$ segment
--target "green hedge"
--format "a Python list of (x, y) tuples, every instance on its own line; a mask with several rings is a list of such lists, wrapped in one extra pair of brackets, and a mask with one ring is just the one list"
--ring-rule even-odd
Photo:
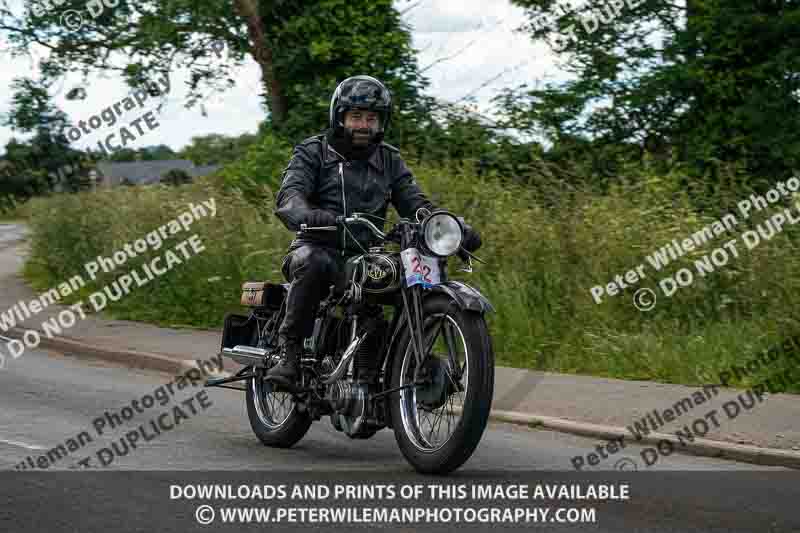
[[(478, 178), (463, 168), (415, 168), (416, 176), (433, 201), (462, 215), (480, 231), (485, 244), (477, 254), (490, 264), (476, 264), (475, 274), (457, 274), (457, 260), (451, 262), (454, 275), (481, 288), (499, 311), (489, 319), (499, 364), (564, 372), (696, 384), (730, 366), (750, 360), (760, 350), (780, 343), (785, 337), (800, 330), (795, 310), (800, 302), (800, 260), (796, 251), (800, 229), (792, 226), (751, 251), (744, 250), (726, 266), (666, 299), (656, 285), (658, 280), (717, 248), (734, 236), (723, 235), (656, 274), (644, 257), (673, 239), (682, 240), (715, 219), (698, 212), (679, 188), (680, 176), (652, 177), (641, 175), (601, 196), (555, 183), (537, 183), (535, 188)], [(178, 188), (158, 186), (53, 196), (31, 201), (32, 255), (27, 267), (28, 278), (41, 290), (83, 271), (83, 265), (95, 256), (110, 254), (185, 210), (186, 203), (216, 198), (218, 214), (195, 225), (207, 250), (157, 281), (139, 289), (109, 308), (111, 316), (172, 326), (183, 325), (218, 328), (226, 312), (237, 308), (240, 286), (243, 280), (281, 280), (279, 265), (292, 236), (272, 214), (274, 192), (291, 148), (267, 138), (244, 159), (224, 169), (217, 177)], [(644, 262), (646, 280), (596, 305), (589, 288), (603, 284)], [(638, 311), (632, 304), (633, 293), (644, 286), (654, 289), (660, 299), (650, 312)], [(97, 281), (105, 284), (114, 278), (107, 276)]]

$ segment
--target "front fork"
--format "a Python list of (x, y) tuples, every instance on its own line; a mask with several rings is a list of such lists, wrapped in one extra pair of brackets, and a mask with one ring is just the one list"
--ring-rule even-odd
[[(401, 291), (407, 321), (416, 362), (415, 377), (416, 381), (425, 359), (433, 346), (426, 343), (423, 334), (423, 327), (425, 320), (423, 305), (423, 288), (420, 284), (409, 287), (405, 285), (405, 271), (402, 275), (403, 280)], [(448, 351), (448, 365), (454, 374), (450, 376), (458, 383), (461, 377), (461, 370), (457, 362), (454, 358), (457, 353), (452, 328), (446, 326), (446, 317), (436, 323), (436, 330), (431, 333), (431, 341), (435, 341), (444, 325), (444, 338)], [(410, 224), (405, 224), (401, 230), (401, 248), (405, 249), (414, 246), (414, 231)], [(447, 282), (446, 259), (442, 258), (440, 262), (441, 282)]]
[[(407, 321), (416, 362), (415, 374), (418, 374), (428, 353), (432, 347), (426, 345), (423, 333), (423, 327), (425, 320), (423, 305), (423, 286), (418, 284), (410, 287), (405, 285), (406, 275), (403, 271), (401, 291)], [(406, 249), (414, 246), (415, 232), (411, 224), (407, 223), (401, 227), (401, 249)], [(441, 258), (440, 267), (442, 282), (446, 281), (446, 260)], [(443, 322), (440, 322), (431, 338), (435, 339)], [(445, 333), (449, 332), (449, 328), (445, 328)]]

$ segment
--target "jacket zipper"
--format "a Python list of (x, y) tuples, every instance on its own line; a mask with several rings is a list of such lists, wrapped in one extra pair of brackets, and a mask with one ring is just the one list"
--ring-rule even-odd
[[(345, 219), (347, 216), (347, 212), (345, 190), (344, 186), (343, 169), (343, 164), (341, 161), (339, 164), (339, 174), (341, 186), (342, 194), (343, 208), (343, 212)], [(346, 232), (343, 228), (342, 235), (342, 246), (341, 255), (344, 256), (345, 252), (347, 236)]]

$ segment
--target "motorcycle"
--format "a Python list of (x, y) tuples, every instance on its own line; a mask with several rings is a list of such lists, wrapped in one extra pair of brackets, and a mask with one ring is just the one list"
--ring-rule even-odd
[[(289, 448), (303, 438), (312, 423), (327, 415), (335, 429), (354, 439), (368, 439), (384, 428), (392, 428), (398, 445), (408, 462), (420, 473), (446, 474), (465, 464), (479, 443), (487, 423), (493, 398), (494, 356), (491, 337), (485, 319), (486, 312), (495, 312), (490, 302), (477, 289), (447, 277), (447, 258), (457, 254), (467, 265), (459, 271), (472, 272), (472, 259), (484, 262), (461, 247), (463, 228), (460, 220), (448, 211), (430, 211), (423, 208), (416, 213), (417, 220), (402, 219), (386, 234), (361, 213), (337, 218), (337, 226), (309, 227), (302, 224), (298, 236), (313, 231), (345, 231), (359, 223), (369, 228), (380, 244), (346, 260), (344, 273), (318, 307), (312, 336), (304, 340), (297, 386), (289, 390), (264, 378), (268, 370), (280, 361), (277, 348), (278, 330), (285, 313), (288, 284), (250, 281), (243, 286), (242, 303), (249, 308), (249, 315), (226, 316), (220, 354), (245, 366), (232, 377), (208, 380), (206, 385), (245, 390), (248, 418), (255, 435), (267, 446)], [(245, 388), (228, 386), (235, 381), (244, 382)], [(392, 244), (399, 244), (400, 251), (388, 250)]]

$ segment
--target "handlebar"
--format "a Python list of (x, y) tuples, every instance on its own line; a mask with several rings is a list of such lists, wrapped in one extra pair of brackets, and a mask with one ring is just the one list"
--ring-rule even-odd
[[(300, 230), (297, 235), (307, 231), (337, 231), (340, 226), (359, 223), (367, 226), (376, 236), (382, 240), (386, 240), (389, 234), (385, 233), (379, 229), (361, 213), (353, 213), (351, 217), (336, 216), (336, 225), (332, 226), (328, 226), (310, 227), (305, 224), (300, 224)], [(480, 263), (485, 264), (487, 263), (462, 247), (457, 251), (457, 255), (463, 262), (467, 263), (466, 272), (472, 272), (472, 259)]]
[(381, 239), (386, 239), (386, 234), (379, 229), (369, 220), (365, 218), (359, 213), (353, 213), (351, 217), (336, 216), (337, 225), (333, 226), (328, 226), (310, 227), (305, 224), (300, 224), (300, 232), (313, 231), (337, 231), (340, 224), (343, 225), (359, 223), (367, 226), (375, 235)]

